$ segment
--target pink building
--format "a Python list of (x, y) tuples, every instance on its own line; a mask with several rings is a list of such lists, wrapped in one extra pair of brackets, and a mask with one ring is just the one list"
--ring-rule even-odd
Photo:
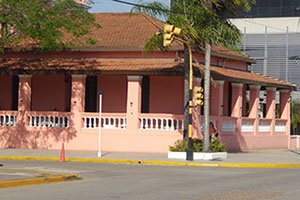
[[(167, 52), (143, 53), (142, 48), (147, 39), (162, 29), (163, 23), (143, 14), (118, 13), (120, 14), (95, 14), (97, 21), (103, 28), (92, 31), (91, 36), (98, 42), (93, 46), (80, 46), (69, 51), (55, 52), (43, 54), (32, 51), (4, 53), (0, 57), (0, 148), (26, 148), (59, 149), (63, 141), (67, 150), (97, 150), (98, 146), (99, 114), (99, 91), (103, 92), (102, 137), (101, 150), (106, 151), (143, 152), (168, 152), (168, 145), (173, 145), (175, 141), (182, 138), (183, 126), (183, 102), (184, 86), (183, 61), (183, 49), (179, 46), (175, 46)], [(248, 66), (254, 61), (245, 56), (221, 47), (213, 47), (211, 73), (214, 80), (211, 87), (211, 121), (215, 123), (219, 130), (221, 139), (226, 145), (229, 151), (277, 148), (288, 148), (290, 144), (290, 92), (296, 88), (293, 84), (254, 73), (248, 72)], [(199, 71), (203, 66), (204, 58), (203, 53), (193, 53), (199, 64), (194, 64), (194, 86), (202, 84)], [(195, 107), (193, 116), (194, 120), (194, 128), (193, 133), (195, 137), (202, 137), (201, 130), (201, 108)], [(259, 92), (266, 92), (266, 103), (259, 118)], [(279, 104), (276, 104), (276, 93), (280, 96)]]

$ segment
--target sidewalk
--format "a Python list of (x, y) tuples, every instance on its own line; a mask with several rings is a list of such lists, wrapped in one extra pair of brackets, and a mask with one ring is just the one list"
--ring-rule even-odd
[[(191, 161), (171, 159), (167, 159), (167, 154), (149, 153), (138, 153), (104, 152), (101, 158), (97, 158), (97, 151), (65, 151), (65, 161), (70, 162), (96, 162), (103, 163), (126, 164), (136, 164), (170, 166), (208, 167), (222, 167), (255, 168), (300, 168), (300, 152), (285, 150), (264, 150), (262, 151), (252, 151), (240, 153), (229, 153), (228, 158), (223, 160), (203, 161)], [(25, 160), (48, 161), (60, 161), (60, 150), (40, 150), (18, 149), (0, 149), (0, 184), (0, 188), (20, 186), (31, 185), (35, 184), (48, 183), (80, 179), (80, 176), (76, 174), (70, 174), (55, 172), (39, 171), (19, 169), (11, 169), (5, 168), (5, 164), (5, 160)], [(1, 167), (2, 163), (4, 166)]]
[[(229, 153), (228, 158), (224, 160), (202, 161), (192, 161), (192, 163), (222, 164), (223, 163), (230, 164), (230, 163), (234, 164), (241, 163), (264, 164), (268, 163), (275, 164), (300, 164), (300, 152), (295, 152), (288, 150), (263, 150), (259, 151), (252, 151), (240, 153)], [(167, 154), (151, 153), (134, 153), (112, 152), (103, 152), (101, 158), (97, 158), (97, 151), (67, 151), (66, 149), (65, 154), (66, 161), (89, 162), (99, 162), (122, 161), (126, 163), (125, 161), (133, 161), (127, 164), (140, 163), (147, 161), (173, 162), (188, 163), (184, 160), (170, 159), (167, 158)], [(60, 150), (40, 150), (18, 149), (0, 149), (0, 163), (2, 163), (1, 160), (13, 159), (20, 160), (39, 160), (58, 161), (60, 157)]]
[(59, 182), (77, 180), (81, 179), (80, 175), (74, 174), (70, 174), (58, 172), (42, 171), (34, 170), (18, 169), (14, 169), (2, 167), (0, 169), (0, 189), (3, 188), (22, 186), (26, 186), (30, 185), (41, 184)]

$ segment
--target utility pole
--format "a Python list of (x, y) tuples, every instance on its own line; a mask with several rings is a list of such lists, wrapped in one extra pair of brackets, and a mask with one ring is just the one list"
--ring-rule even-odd
[(205, 75), (204, 80), (204, 139), (203, 152), (208, 152), (209, 148), (209, 129), (210, 115), (209, 111), (210, 103), (210, 66), (211, 50), (211, 46), (207, 41), (205, 44), (205, 67), (204, 71)]

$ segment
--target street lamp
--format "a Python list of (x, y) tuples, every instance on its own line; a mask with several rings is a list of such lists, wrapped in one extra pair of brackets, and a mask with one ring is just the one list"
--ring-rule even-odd
[(99, 114), (98, 127), (99, 125), (98, 134), (98, 157), (101, 157), (102, 155), (101, 151), (101, 147), (102, 131), (102, 97), (103, 93), (100, 91), (98, 92), (99, 98)]

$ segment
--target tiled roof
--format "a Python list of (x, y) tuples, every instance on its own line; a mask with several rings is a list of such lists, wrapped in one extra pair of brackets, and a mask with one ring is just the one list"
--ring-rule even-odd
[(143, 49), (144, 43), (156, 33), (160, 31), (164, 23), (145, 14), (131, 13), (94, 13), (95, 21), (102, 27), (98, 29), (93, 28), (90, 35), (88, 36), (96, 40), (96, 44), (88, 47), (103, 50), (118, 50), (116, 51), (125, 50), (139, 50)]
[(256, 73), (252, 72), (243, 71), (228, 69), (217, 67), (211, 67), (211, 72), (213, 77), (217, 79), (221, 79), (228, 80), (234, 82), (239, 82), (249, 84), (257, 84), (265, 86), (276, 87), (283, 87), (288, 88), (294, 90), (296, 89), (296, 85), (292, 84), (288, 82), (271, 77)]
[[(65, 35), (66, 41), (70, 41), (73, 43), (72, 50), (91, 51), (142, 51), (146, 41), (154, 35), (163, 30), (164, 22), (143, 13), (94, 13), (95, 18), (95, 22), (101, 26), (101, 28), (92, 28), (89, 34), (80, 39), (74, 38), (68, 34)], [(235, 52), (224, 47), (216, 46), (212, 46), (212, 55), (231, 59), (242, 60), (251, 63), (255, 61), (242, 54)], [(22, 42), (12, 46), (17, 49), (22, 49), (23, 51), (34, 48), (34, 41), (26, 40), (26, 42)], [(172, 51), (183, 50), (183, 46), (175, 42), (174, 45), (169, 49)], [(91, 37), (96, 43), (92, 45), (85, 42)]]
[[(156, 75), (170, 75), (175, 74), (182, 75), (184, 71), (182, 62), (176, 62), (171, 59), (94, 59), (2, 59), (0, 62), (0, 72), (4, 73), (16, 71), (26, 73), (54, 73), (70, 71), (73, 73), (96, 74), (109, 74), (107, 73), (116, 74), (138, 74), (143, 75), (147, 74)], [(260, 74), (243, 71), (222, 68), (220, 67), (211, 66), (211, 73), (213, 78), (217, 80), (228, 80), (232, 82), (239, 82), (247, 84), (255, 84), (264, 86), (275, 87), (292, 90), (296, 90), (296, 86), (290, 83), (270, 77), (264, 76)], [(194, 64), (195, 70), (204, 69), (203, 65)]]
[[(95, 49), (112, 51), (117, 50), (117, 51), (124, 50), (128, 51), (133, 50), (137, 50), (141, 51), (147, 40), (157, 33), (163, 30), (163, 26), (164, 22), (145, 14), (141, 13), (94, 13), (96, 21), (103, 28), (97, 29), (93, 29), (88, 37), (91, 37), (97, 41), (95, 45), (88, 47)], [(233, 59), (243, 60), (247, 62), (253, 63), (255, 61), (247, 56), (238, 53), (228, 49), (224, 47), (216, 46), (212, 46), (212, 54), (217, 56), (230, 58)], [(181, 50), (184, 48), (180, 45), (173, 45), (170, 50)]]

